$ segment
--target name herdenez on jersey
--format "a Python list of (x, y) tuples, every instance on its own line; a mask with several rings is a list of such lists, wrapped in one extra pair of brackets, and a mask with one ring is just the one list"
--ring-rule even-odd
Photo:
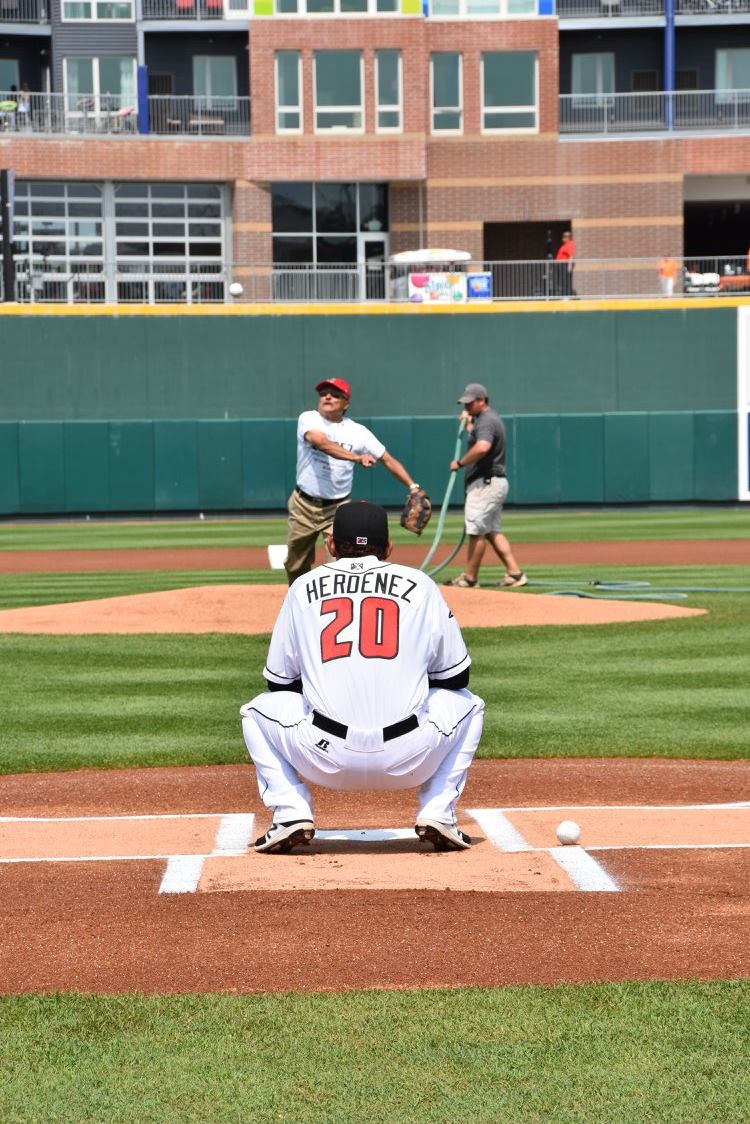
[[(373, 567), (365, 570), (363, 559), (341, 559), (337, 564), (337, 569), (317, 576), (308, 575), (298, 580), (304, 584), (308, 604), (333, 596), (360, 594), (372, 594), (392, 597), (411, 604), (410, 595), (419, 583), (411, 579), (405, 574), (394, 572), (387, 563), (383, 563), (381, 568)], [(342, 572), (339, 568), (344, 560), (350, 567), (350, 572)]]

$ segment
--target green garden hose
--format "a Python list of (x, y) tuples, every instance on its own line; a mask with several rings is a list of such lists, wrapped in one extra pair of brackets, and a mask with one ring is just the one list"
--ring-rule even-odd
[[(457, 473), (453, 470), (450, 475), (442, 503), (434, 539), (426, 557), (420, 567), (421, 571), (426, 571), (428, 566), (434, 555), (440, 542), (448, 509), (451, 494), (454, 486)], [(458, 552), (463, 542), (465, 534), (464, 528), (459, 542), (446, 560), (428, 572), (430, 577), (446, 566)], [(455, 447), (453, 460), (459, 460), (461, 452), (462, 433), (465, 427), (465, 421), (462, 417), (459, 423), (458, 432)]]

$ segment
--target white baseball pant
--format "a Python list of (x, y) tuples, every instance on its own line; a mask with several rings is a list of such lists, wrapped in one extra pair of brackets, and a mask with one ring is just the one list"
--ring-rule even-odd
[(314, 725), (311, 707), (298, 692), (263, 692), (241, 708), (243, 733), (248, 752), (256, 768), (260, 797), (273, 812), (274, 823), (313, 818), (311, 795), (305, 781), (336, 790), (392, 790), (419, 787), (417, 820), (424, 818), (455, 824), (455, 805), (463, 790), (469, 768), (480, 739), (484, 717), (484, 701), (467, 689), (455, 691), (437, 688), (429, 690), (418, 728), (385, 742), (381, 730), (364, 730), (349, 726), (345, 740)]

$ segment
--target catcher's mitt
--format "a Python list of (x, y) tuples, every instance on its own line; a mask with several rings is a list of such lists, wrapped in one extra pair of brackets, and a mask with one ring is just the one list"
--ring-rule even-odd
[(423, 489), (414, 489), (409, 492), (406, 498), (400, 520), (401, 526), (414, 533), (420, 535), (429, 521), (432, 511), (432, 506), (430, 498)]

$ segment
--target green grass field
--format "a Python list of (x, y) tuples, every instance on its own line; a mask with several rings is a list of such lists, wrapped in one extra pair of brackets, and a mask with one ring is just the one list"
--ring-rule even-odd
[[(32, 996), (0, 999), (1, 1122), (160, 1121), (441, 1124), (460, 1120), (468, 1124), (608, 1124), (741, 1122), (749, 1119), (750, 985), (746, 982), (687, 983), (267, 996), (116, 997)], [(472, 686), (488, 701), (482, 757), (581, 757), (748, 758), (750, 663), (750, 592), (750, 574), (744, 567), (686, 568), (543, 568), (530, 574), (536, 581), (641, 580), (660, 588), (731, 586), (735, 593), (691, 592), (681, 604), (709, 609), (705, 617), (645, 624), (466, 631), (473, 660)], [(260, 687), (267, 637), (201, 636), (56, 637), (0, 634), (5, 706), (0, 772), (245, 761), (236, 711)], [(127, 572), (127, 549), (147, 546), (249, 545), (283, 540), (283, 520), (0, 525), (0, 549), (122, 548), (122, 573), (2, 576), (1, 608), (216, 583), (279, 580), (270, 571)], [(747, 514), (739, 509), (513, 514), (506, 525), (514, 543), (587, 539), (747, 537)]]
[[(0, 522), (0, 550), (129, 549), (197, 547), (234, 547), (263, 546), (286, 541), (286, 521), (281, 515), (234, 519), (210, 518), (203, 520), (159, 519), (137, 522), (98, 519), (63, 522)], [(750, 514), (740, 506), (707, 508), (692, 507), (642, 509), (551, 511), (508, 511), (505, 517), (506, 530), (514, 543), (567, 541), (750, 538)], [(456, 542), (463, 524), (460, 509), (455, 509), (446, 519), (443, 543)], [(398, 525), (397, 512), (391, 512), (391, 533), (394, 542), (413, 544), (417, 539)], [(432, 533), (426, 532), (423, 538), (426, 554)]]
[(36, 997), (0, 999), (0, 1116), (4, 1124), (49, 1121), (64, 1124), (92, 1121), (125, 1124), (150, 1121), (273, 1124), (486, 1124), (642, 1124), (740, 1124), (748, 1119), (750, 1072), (747, 1068), (749, 983), (695, 983), (539, 988), (482, 989), (238, 997)]

